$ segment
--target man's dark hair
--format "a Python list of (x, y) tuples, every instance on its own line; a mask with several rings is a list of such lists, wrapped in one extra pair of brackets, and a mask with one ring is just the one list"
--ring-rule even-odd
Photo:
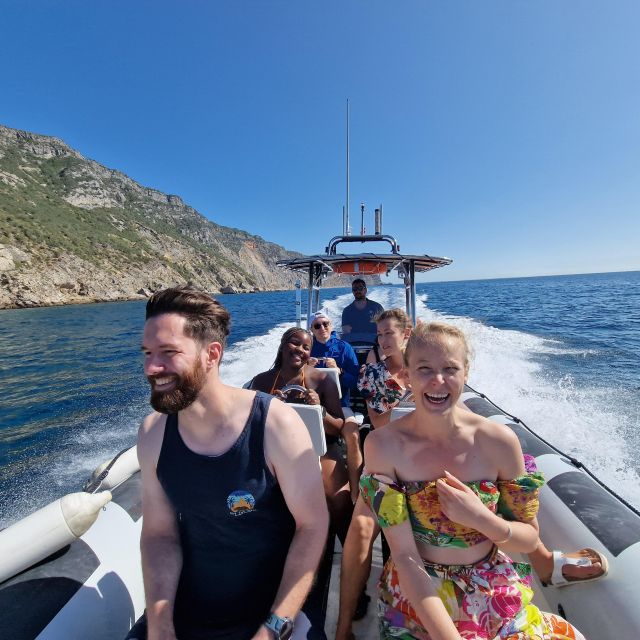
[(352, 286), (355, 284), (360, 284), (364, 286), (366, 289), (366, 282), (363, 280), (365, 279), (357, 278), (353, 280), (351, 284)]
[(202, 345), (212, 342), (219, 342), (224, 349), (226, 343), (226, 339), (229, 334), (231, 321), (230, 315), (226, 308), (208, 294), (191, 286), (181, 286), (155, 292), (148, 301), (146, 307), (146, 320), (167, 313), (173, 313), (183, 316), (185, 320), (184, 331), (185, 335), (195, 340)]

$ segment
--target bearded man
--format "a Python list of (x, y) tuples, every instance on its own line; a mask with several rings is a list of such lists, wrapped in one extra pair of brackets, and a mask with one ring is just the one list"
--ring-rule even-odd
[(158, 640), (196, 640), (216, 638), (228, 640), (287, 640), (292, 635), (293, 621), (309, 591), (327, 538), (328, 518), (319, 466), (307, 431), (295, 410), (263, 393), (226, 386), (219, 377), (219, 367), (230, 325), (229, 312), (209, 295), (186, 286), (157, 292), (147, 302), (143, 342), (144, 370), (151, 387), (151, 405), (156, 410), (143, 421), (138, 434), (138, 453), (142, 474), (143, 508), (141, 547), (147, 618), (136, 625), (127, 638)]
[(374, 318), (383, 311), (383, 307), (378, 303), (366, 297), (367, 291), (367, 287), (365, 282), (362, 278), (357, 278), (352, 281), (352, 292), (355, 300), (345, 308), (342, 313), (342, 339), (352, 344), (363, 342), (371, 345), (376, 342), (376, 326)]

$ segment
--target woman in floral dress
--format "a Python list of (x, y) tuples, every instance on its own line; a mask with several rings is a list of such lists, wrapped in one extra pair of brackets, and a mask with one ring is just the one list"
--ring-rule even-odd
[(379, 428), (389, 422), (392, 409), (405, 394), (407, 381), (404, 365), (404, 349), (411, 332), (411, 320), (402, 309), (390, 309), (380, 313), (376, 318), (378, 344), (369, 353), (365, 365), (362, 369), (357, 384), (360, 393), (366, 400), (370, 422), (374, 428)]
[(361, 479), (361, 495), (384, 531), (392, 552), (381, 577), (378, 607), (382, 639), (465, 640), (585, 640), (583, 635), (559, 616), (541, 612), (532, 602), (530, 566), (513, 562), (505, 552), (531, 553), (538, 544), (537, 524), (538, 492), (545, 479), (536, 471), (527, 471), (518, 439), (512, 431), (458, 406), (468, 373), (468, 349), (464, 335), (453, 326), (435, 323), (415, 327), (405, 350), (407, 373), (416, 408), (386, 428), (375, 430), (365, 442), (365, 470)]

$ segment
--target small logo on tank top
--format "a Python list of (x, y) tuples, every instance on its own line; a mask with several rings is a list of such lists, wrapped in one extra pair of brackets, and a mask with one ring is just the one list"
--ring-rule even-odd
[(255, 508), (255, 498), (251, 493), (241, 490), (237, 490), (230, 494), (227, 499), (227, 505), (231, 515), (238, 516), (245, 514), (254, 510)]

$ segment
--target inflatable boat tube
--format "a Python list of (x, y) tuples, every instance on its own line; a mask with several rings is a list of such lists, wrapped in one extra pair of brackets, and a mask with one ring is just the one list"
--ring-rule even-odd
[(112, 459), (98, 466), (94, 471), (92, 475), (83, 488), (85, 492), (92, 493), (99, 490), (112, 489), (116, 487), (136, 473), (140, 470), (137, 454), (137, 445), (120, 452)]
[[(79, 502), (93, 504), (94, 521), (79, 538), (74, 535), (58, 536), (53, 522), (64, 530), (53, 507), (61, 511), (60, 500), (11, 526), (11, 543), (7, 534), (8, 529), (0, 533), (0, 557), (4, 563), (15, 553), (20, 554), (30, 566), (13, 571), (5, 564), (0, 588), (0, 636), (10, 637), (14, 640), (58, 640), (74, 638), (90, 638), (94, 640), (113, 640), (125, 637), (134, 622), (144, 611), (144, 598), (139, 549), (141, 525), (141, 491), (140, 474), (136, 473), (112, 491), (93, 494), (82, 493)], [(79, 534), (78, 520), (71, 518), (73, 530)], [(45, 518), (41, 517), (42, 510), (50, 515)], [(112, 495), (112, 501), (100, 504)], [(8, 572), (14, 573), (7, 579)]]

